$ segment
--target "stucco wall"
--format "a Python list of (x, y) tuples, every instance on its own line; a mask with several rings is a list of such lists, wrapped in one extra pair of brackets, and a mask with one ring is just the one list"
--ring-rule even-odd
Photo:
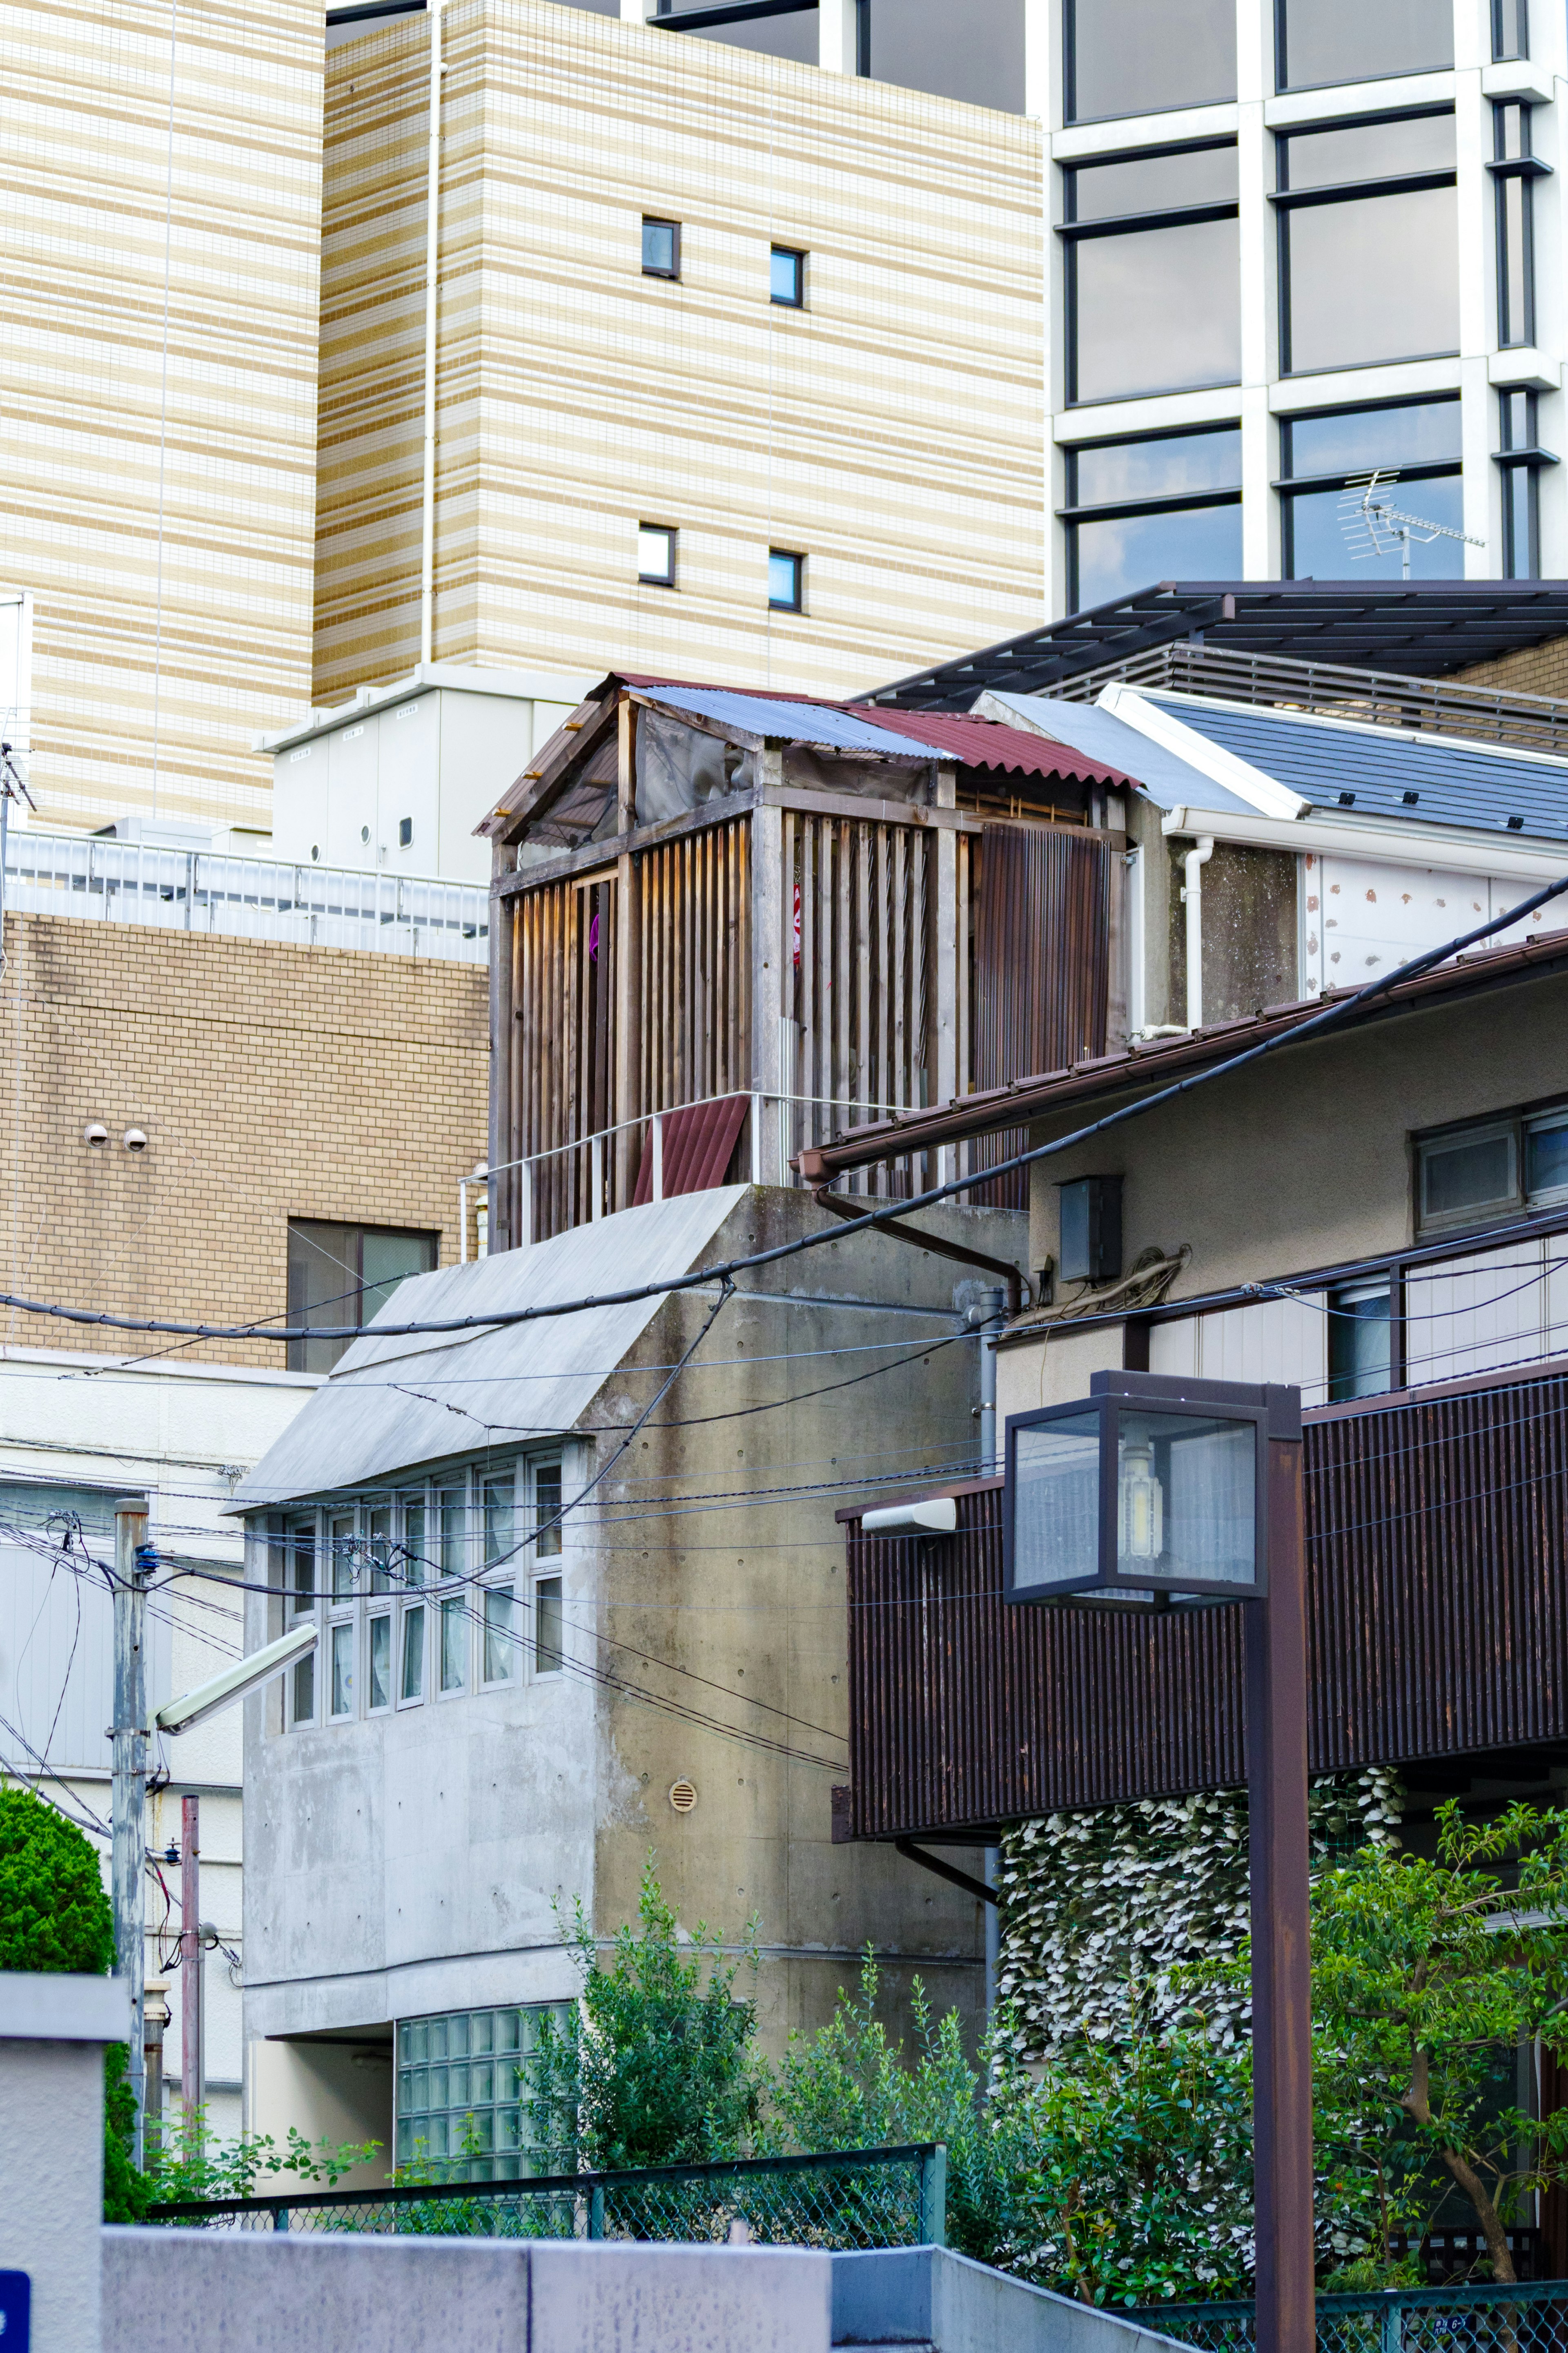
[[(1058, 1250), (1057, 1183), (1089, 1172), (1122, 1173), (1124, 1266), (1151, 1244), (1171, 1252), (1185, 1242), (1193, 1253), (1170, 1296), (1180, 1297), (1399, 1249), (1413, 1240), (1412, 1137), (1416, 1132), (1568, 1092), (1568, 999), (1563, 981), (1542, 978), (1436, 1009), (1387, 1018), (1352, 1035), (1280, 1051), (1260, 1065), (1199, 1089), (1096, 1142), (1035, 1166), (1032, 1197), (1032, 1263)], [(1081, 1104), (1031, 1131), (1032, 1142), (1066, 1133), (1110, 1106), (1110, 1098), (1091, 1107)]]

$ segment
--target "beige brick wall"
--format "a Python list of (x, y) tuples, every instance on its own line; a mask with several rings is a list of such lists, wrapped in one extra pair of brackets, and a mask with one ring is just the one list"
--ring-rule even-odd
[(1513, 691), (1568, 701), (1568, 636), (1563, 636), (1455, 672), (1454, 684), (1493, 687)]
[[(53, 917), (11, 916), (5, 924), (6, 964), (0, 990), (0, 1220), (6, 1233), (3, 1289), (41, 1300), (130, 1314), (232, 1323), (282, 1314), (286, 1303), (287, 1219), (291, 1216), (439, 1230), (442, 1264), (458, 1257), (458, 1180), (486, 1155), (488, 981), (483, 968), (384, 955), (296, 947)], [(0, 1339), (131, 1353), (171, 1345), (0, 1310)], [(279, 1344), (226, 1341), (182, 1347), (182, 1358), (281, 1366)], [(107, 1146), (87, 1146), (82, 1130), (96, 1119), (110, 1129)], [(144, 1153), (128, 1154), (120, 1138), (134, 1125), (150, 1137)]]
[[(838, 695), (1006, 636), (1044, 619), (1043, 153), (1038, 122), (536, 0), (455, 0), (445, 9), (435, 651), (438, 659), (601, 673), (610, 666)], [(315, 695), (320, 703), (405, 671), (418, 653), (429, 18), (413, 16), (331, 51), (327, 65)], [(677, 588), (638, 586), (635, 535), (639, 520), (679, 530)], [(765, 566), (770, 545), (806, 554), (805, 612), (770, 613)], [(682, 224), (681, 282), (640, 274), (642, 215)], [(769, 248), (773, 241), (808, 252), (806, 308), (769, 302)]]

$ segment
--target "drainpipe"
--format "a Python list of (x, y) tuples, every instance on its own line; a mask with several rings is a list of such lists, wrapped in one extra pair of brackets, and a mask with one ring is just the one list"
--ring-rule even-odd
[(425, 311), (425, 380), (421, 581), (420, 661), (426, 665), (433, 661), (437, 323), (442, 49), (442, 0), (429, 0), (430, 69), (427, 177), (427, 242)]
[(972, 1307), (968, 1313), (971, 1325), (981, 1330), (979, 1371), (980, 1475), (994, 1476), (998, 1469), (997, 1394), (995, 1335), (1006, 1326), (1007, 1294), (999, 1288), (984, 1293), (984, 1304)]
[(1185, 885), (1183, 895), (1185, 910), (1186, 987), (1186, 1025), (1189, 1031), (1195, 1031), (1203, 1025), (1202, 903), (1201, 869), (1212, 857), (1215, 845), (1213, 837), (1200, 837), (1184, 859)]

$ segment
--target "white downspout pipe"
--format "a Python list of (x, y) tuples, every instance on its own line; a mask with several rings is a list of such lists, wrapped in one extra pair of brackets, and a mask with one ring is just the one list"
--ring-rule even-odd
[(1183, 892), (1185, 913), (1186, 1024), (1191, 1032), (1202, 1027), (1204, 1000), (1202, 950), (1202, 898), (1201, 868), (1212, 858), (1215, 843), (1212, 837), (1200, 837), (1184, 858), (1185, 886)]
[(437, 355), (438, 287), (442, 47), (442, 0), (429, 0), (430, 69), (427, 176), (427, 239), (425, 313), (425, 375), (420, 630), (420, 662), (426, 665), (433, 661), (437, 398)]

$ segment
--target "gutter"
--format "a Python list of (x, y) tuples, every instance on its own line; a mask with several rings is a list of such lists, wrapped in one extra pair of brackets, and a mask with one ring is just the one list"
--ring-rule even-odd
[(1163, 836), (1198, 836), (1232, 844), (1326, 855), (1360, 856), (1394, 864), (1524, 882), (1552, 881), (1563, 871), (1563, 854), (1561, 844), (1534, 849), (1521, 849), (1507, 837), (1422, 829), (1417, 824), (1389, 826), (1367, 819), (1315, 818), (1289, 821), (1180, 806), (1171, 808), (1160, 820)]

